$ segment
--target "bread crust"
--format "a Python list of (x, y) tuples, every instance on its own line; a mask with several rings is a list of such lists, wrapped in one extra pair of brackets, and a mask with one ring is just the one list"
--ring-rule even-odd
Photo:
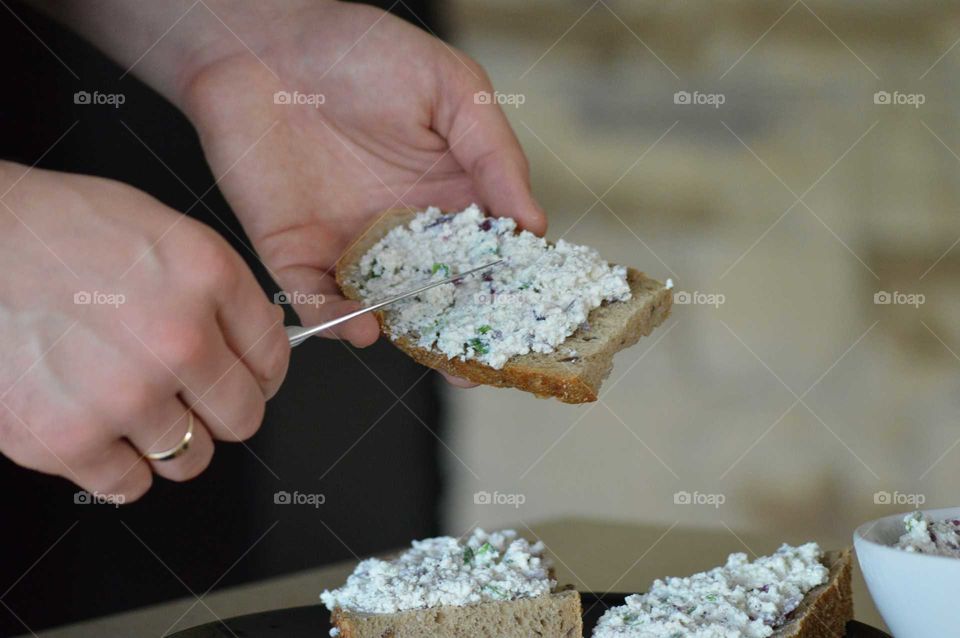
[(830, 570), (829, 581), (808, 593), (801, 604), (792, 614), (788, 623), (772, 634), (771, 638), (842, 638), (846, 633), (846, 624), (853, 619), (852, 576), (852, 552), (849, 547), (843, 550), (825, 553), (823, 562)]
[(391, 614), (364, 614), (347, 611), (337, 608), (331, 613), (331, 622), (340, 632), (340, 638), (524, 638), (532, 634), (544, 638), (579, 638), (583, 635), (582, 612), (579, 594), (571, 589), (538, 597), (498, 602), (489, 602), (459, 607), (447, 606), (399, 612)]
[[(564, 402), (575, 404), (597, 401), (601, 384), (611, 371), (614, 355), (649, 334), (668, 317), (672, 304), (672, 291), (661, 283), (632, 268), (628, 268), (627, 275), (632, 294), (631, 300), (602, 305), (589, 314), (586, 326), (580, 328), (564, 342), (564, 346), (572, 344), (580, 357), (564, 357), (557, 352), (547, 355), (532, 353), (513, 357), (499, 370), (473, 360), (450, 359), (440, 351), (419, 347), (408, 335), (392, 335), (381, 311), (376, 313), (382, 332), (399, 348), (421, 364), (477, 383), (501, 387), (513, 387), (543, 397), (555, 397)], [(368, 227), (337, 263), (336, 280), (346, 297), (361, 301), (362, 293), (349, 282), (363, 256), (393, 228), (410, 222), (419, 211), (411, 209), (397, 209), (386, 212)]]
[[(510, 636), (507, 630), (491, 621), (491, 626), (464, 630), (451, 629), (451, 620), (455, 626), (459, 613), (467, 617), (491, 614), (490, 618), (502, 618), (514, 614), (517, 606), (530, 606), (542, 601), (535, 599), (521, 599), (513, 601), (498, 602), (462, 607), (444, 607), (380, 615), (358, 614), (337, 609), (332, 612), (331, 623), (340, 630), (340, 638), (401, 638), (417, 636), (457, 637)], [(808, 592), (800, 606), (791, 614), (788, 622), (773, 633), (771, 638), (841, 638), (845, 635), (847, 623), (853, 619), (852, 578), (852, 549), (846, 549), (825, 553), (823, 563), (830, 570), (827, 582)], [(581, 608), (579, 594), (570, 590), (548, 595), (554, 609), (565, 617), (561, 632), (543, 636), (543, 638), (572, 638), (582, 635)]]

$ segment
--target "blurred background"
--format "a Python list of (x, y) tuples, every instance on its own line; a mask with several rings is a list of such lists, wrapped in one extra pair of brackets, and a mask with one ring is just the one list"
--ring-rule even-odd
[[(670, 541), (684, 526), (708, 528), (721, 551), (770, 552), (776, 542), (815, 539), (825, 546), (848, 545), (852, 529), (864, 521), (918, 506), (955, 506), (960, 472), (958, 276), (960, 272), (960, 137), (957, 126), (960, 8), (932, 2), (586, 2), (449, 2), (453, 41), (485, 65), (531, 162), (535, 191), (550, 215), (550, 235), (597, 246), (607, 258), (676, 282), (675, 307), (667, 324), (620, 356), (598, 403), (576, 408), (507, 391), (449, 392), (451, 453), (444, 459), (451, 486), (443, 502), (444, 526), (454, 532), (474, 524), (523, 526), (558, 518), (583, 523), (581, 543), (588, 544), (614, 521), (647, 528), (642, 542), (621, 526), (605, 551), (636, 555), (652, 574), (683, 573), (677, 559), (654, 567), (648, 563), (685, 550)], [(855, 586), (859, 618), (882, 625), (860, 581)], [(600, 570), (577, 569), (571, 578), (607, 583)], [(705, 570), (717, 556), (702, 556), (682, 567)]]
[[(925, 501), (927, 506), (955, 505), (960, 472), (958, 274), (960, 270), (960, 148), (956, 104), (960, 66), (960, 8), (928, 2), (590, 2), (458, 0), (448, 3), (453, 41), (486, 65), (531, 162), (535, 191), (550, 215), (549, 235), (596, 246), (612, 261), (638, 266), (657, 279), (673, 278), (678, 292), (671, 317), (663, 327), (620, 356), (598, 403), (577, 408), (493, 388), (449, 393), (452, 454), (445, 463), (453, 486), (443, 507), (447, 529), (567, 516), (699, 525), (804, 537), (846, 539), (857, 523)], [(476, 491), (523, 494), (522, 507), (487, 507), (473, 502)], [(679, 492), (724, 495), (721, 507), (687, 505)]]
[[(748, 536), (844, 545), (859, 522), (899, 511), (957, 504), (960, 381), (960, 295), (960, 142), (955, 105), (960, 84), (960, 7), (938, 2), (753, 1), (449, 0), (438, 3), (380, 3), (444, 37), (485, 65), (530, 160), (535, 193), (551, 217), (548, 238), (591, 244), (611, 260), (675, 282), (674, 313), (660, 329), (620, 355), (597, 403), (576, 407), (510, 390), (448, 388), (385, 344), (360, 353), (320, 340), (298, 349), (287, 385), (270, 407), (265, 428), (244, 447), (220, 446), (212, 468), (189, 490), (163, 483), (141, 502), (117, 511), (76, 505), (72, 485), (2, 465), (6, 484), (17, 485), (3, 539), (9, 548), (0, 569), (8, 585), (0, 634), (7, 635), (164, 600), (296, 571), (404, 545), (411, 538), (475, 526), (550, 529), (635, 524), (667, 534), (676, 527), (710, 529), (738, 550)], [(14, 3), (30, 31), (10, 18), (4, 24), (7, 58), (32, 61), (10, 77), (30, 99), (10, 101), (0, 111), (10, 131), (4, 157), (30, 164), (75, 120), (80, 124), (40, 166), (111, 176), (135, 184), (183, 211), (195, 201), (112, 115), (77, 110), (69, 99), (78, 86), (30, 33), (38, 34), (85, 75), (119, 76), (111, 64), (69, 34)], [(198, 193), (212, 182), (190, 126), (168, 105), (128, 76), (120, 89), (132, 95), (119, 117)], [(209, 219), (244, 255), (242, 231), (215, 189), (206, 200), (216, 214)], [(324, 492), (324, 508), (285, 508), (273, 500), (278, 491)], [(38, 587), (66, 602), (52, 609), (34, 594)], [(650, 544), (629, 548), (630, 527), (617, 527), (628, 551), (638, 554)], [(257, 270), (270, 295), (276, 288)]]

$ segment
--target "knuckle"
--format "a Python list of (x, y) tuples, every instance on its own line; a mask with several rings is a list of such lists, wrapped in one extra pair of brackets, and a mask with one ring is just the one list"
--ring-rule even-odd
[(273, 334), (269, 339), (264, 356), (264, 361), (262, 373), (264, 382), (270, 385), (277, 384), (285, 377), (289, 363), (291, 349), (285, 331), (281, 328), (272, 330)]
[(217, 122), (214, 118), (220, 115), (221, 109), (209, 109), (211, 104), (220, 104), (225, 78), (241, 77), (246, 78), (257, 77), (265, 71), (255, 59), (249, 60), (242, 57), (230, 57), (230, 58), (205, 64), (194, 73), (185, 87), (182, 95), (184, 103), (181, 109), (198, 120), (200, 131)]
[(492, 79), (484, 67), (477, 63), (471, 60), (472, 63), (471, 67), (474, 71), (479, 79), (479, 82), (483, 89), (490, 91), (492, 91), (494, 87)]
[(494, 151), (488, 151), (475, 158), (470, 170), (477, 175), (484, 176), (491, 175), (497, 169), (498, 163), (498, 158)]
[(131, 375), (116, 380), (111, 384), (109, 396), (104, 400), (110, 403), (105, 413), (111, 415), (120, 422), (123, 427), (128, 427), (135, 422), (142, 419), (145, 414), (149, 414), (160, 398), (157, 385), (149, 382), (141, 375)]
[(139, 499), (150, 489), (153, 479), (152, 471), (147, 462), (141, 459), (131, 450), (127, 453), (122, 452), (119, 446), (115, 445), (104, 449), (94, 458), (87, 459), (86, 463), (77, 466), (76, 471), (64, 469), (57, 473), (71, 480), (91, 494), (117, 504), (125, 504)]
[(124, 476), (111, 482), (105, 493), (122, 498), (124, 504), (136, 501), (144, 496), (153, 485), (153, 474), (149, 465), (145, 462), (141, 461)]
[(440, 61), (439, 70), (445, 82), (450, 82), (461, 91), (493, 90), (493, 84), (487, 71), (482, 65), (458, 48), (454, 48), (447, 45), (437, 43), (436, 60)]
[(184, 263), (188, 266), (187, 270), (188, 280), (196, 282), (205, 289), (217, 287), (230, 287), (237, 281), (239, 272), (237, 262), (230, 246), (223, 239), (210, 230), (202, 228), (189, 243), (189, 257)]
[(163, 323), (159, 331), (158, 354), (163, 361), (168, 362), (174, 370), (188, 368), (204, 360), (207, 353), (207, 332), (199, 321), (193, 321), (185, 319), (178, 319)]
[(529, 161), (526, 155), (522, 152), (517, 154), (516, 161), (524, 178), (529, 186), (530, 176), (530, 166)]
[(6, 441), (2, 447), (3, 454), (19, 466), (36, 471), (48, 471), (55, 468), (56, 462), (55, 458), (39, 444), (31, 443), (21, 438), (14, 441)]
[(95, 458), (113, 437), (108, 424), (95, 416), (95, 410), (91, 406), (62, 409), (45, 403), (23, 411), (15, 418), (9, 411), (0, 429), (4, 436), (0, 442), (4, 454), (20, 465), (32, 469), (59, 474), (73, 467), (80, 467), (88, 458)]
[(265, 413), (265, 399), (261, 396), (254, 396), (248, 407), (242, 412), (240, 417), (232, 424), (230, 424), (231, 434), (238, 440), (242, 441), (251, 438), (259, 429), (262, 423)]
[(97, 433), (104, 425), (88, 417), (77, 417), (67, 421), (67, 425), (58, 429), (44, 428), (44, 433), (51, 433), (46, 436), (38, 434), (41, 444), (45, 448), (58, 459), (69, 464), (71, 459), (83, 460), (97, 453), (100, 447), (100, 438)]
[(28, 466), (29, 454), (36, 445), (31, 445), (29, 440), (30, 436), (19, 422), (9, 413), (0, 414), (0, 450), (13, 461), (20, 465)]
[(483, 90), (490, 90), (494, 87), (492, 81), (486, 69), (479, 63), (471, 57), (457, 50), (456, 55), (461, 58), (462, 65), (458, 65), (463, 70), (467, 72), (465, 80)]

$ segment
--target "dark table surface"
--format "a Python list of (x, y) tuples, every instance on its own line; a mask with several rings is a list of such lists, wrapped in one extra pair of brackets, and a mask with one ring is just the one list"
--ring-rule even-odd
[[(330, 630), (329, 613), (322, 605), (311, 605), (247, 615), (206, 624), (173, 634), (170, 638), (321, 638)], [(584, 612), (584, 634), (589, 635), (599, 618), (608, 607), (622, 604), (626, 594), (620, 593), (597, 594), (581, 593)], [(847, 627), (847, 638), (891, 638), (888, 634), (853, 620)]]

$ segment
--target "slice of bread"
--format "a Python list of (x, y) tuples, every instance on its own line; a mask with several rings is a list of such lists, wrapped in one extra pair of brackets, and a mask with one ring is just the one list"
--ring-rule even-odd
[(807, 593), (800, 606), (790, 614), (788, 622), (776, 630), (771, 638), (839, 638), (845, 635), (845, 626), (853, 617), (851, 549), (828, 552), (824, 555), (823, 564), (830, 569), (829, 580), (824, 584)]
[[(846, 624), (853, 619), (852, 578), (852, 556), (851, 548), (824, 553), (821, 562), (829, 570), (828, 579), (825, 583), (809, 591), (796, 609), (789, 614), (785, 623), (779, 627), (771, 634), (771, 638), (841, 638), (846, 635)], [(639, 628), (636, 635), (648, 635)]]
[(332, 615), (332, 623), (339, 631), (340, 638), (528, 638), (532, 636), (543, 638), (580, 638), (583, 634), (580, 598), (576, 591), (564, 591), (532, 598), (524, 598), (508, 601), (489, 602), (457, 607), (447, 606), (385, 614), (358, 613), (336, 609)]
[[(376, 312), (383, 333), (391, 338), (395, 345), (421, 364), (478, 383), (502, 387), (514, 387), (542, 397), (554, 396), (564, 402), (577, 404), (594, 401), (598, 398), (599, 388), (612, 369), (614, 355), (650, 333), (667, 318), (672, 304), (672, 291), (663, 284), (634, 269), (628, 269), (627, 275), (632, 294), (631, 299), (623, 302), (606, 303), (590, 312), (586, 325), (581, 327), (556, 350), (550, 354), (532, 353), (514, 356), (499, 370), (473, 360), (451, 359), (438, 350), (419, 347), (410, 335), (392, 335), (382, 312)], [(350, 282), (359, 280), (359, 265), (362, 257), (393, 228), (410, 222), (419, 211), (408, 209), (401, 209), (387, 212), (374, 222), (344, 254), (337, 264), (336, 279), (346, 297), (362, 301), (362, 293)]]

